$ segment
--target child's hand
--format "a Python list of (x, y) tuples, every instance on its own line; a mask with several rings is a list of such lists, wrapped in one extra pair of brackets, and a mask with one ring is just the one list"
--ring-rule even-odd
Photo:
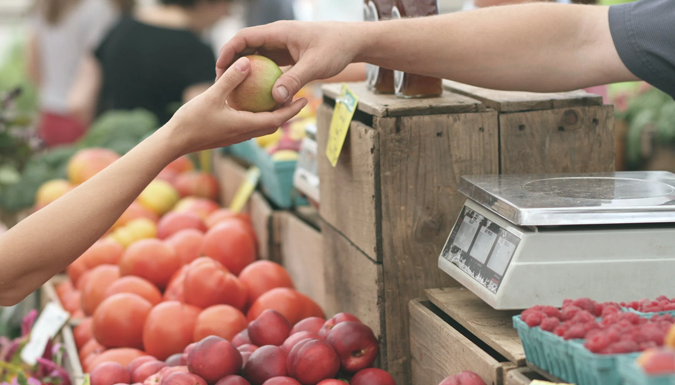
[(206, 149), (229, 146), (252, 138), (273, 133), (284, 123), (298, 113), (307, 103), (307, 99), (300, 99), (289, 105), (272, 112), (256, 113), (234, 110), (227, 105), (226, 101), (230, 92), (243, 81), (250, 72), (250, 61), (246, 58), (241, 58), (226, 70), (213, 86), (181, 107), (172, 118), (162, 129), (168, 130), (172, 143), (176, 144), (178, 153), (182, 155)]

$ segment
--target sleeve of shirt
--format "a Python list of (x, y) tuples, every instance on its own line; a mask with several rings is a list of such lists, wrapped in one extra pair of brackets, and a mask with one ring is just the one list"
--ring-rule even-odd
[(85, 43), (88, 51), (94, 50), (100, 43), (119, 17), (119, 12), (114, 6), (110, 0), (88, 0), (89, 2), (87, 9), (88, 10), (82, 14), (85, 17), (86, 29), (85, 33), (86, 39)]
[(186, 56), (188, 57), (186, 65), (185, 80), (185, 88), (187, 88), (194, 85), (206, 83), (213, 83), (215, 79), (215, 70), (216, 58), (211, 48), (204, 44), (201, 43), (195, 46), (195, 51), (192, 55)]
[(675, 98), (675, 0), (638, 0), (640, 1), (611, 6), (609, 12), (609, 21), (612, 37), (620, 58), (629, 70), (638, 77)]

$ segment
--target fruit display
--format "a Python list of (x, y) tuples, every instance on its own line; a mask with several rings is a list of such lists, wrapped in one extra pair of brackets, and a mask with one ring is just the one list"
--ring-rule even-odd
[[(298, 292), (288, 272), (276, 262), (257, 260), (257, 238), (247, 214), (234, 214), (211, 199), (218, 192), (204, 176), (190, 188), (176, 185), (186, 174), (192, 178), (197, 173), (188, 158), (181, 158), (167, 167), (160, 176), (148, 186), (109, 231), (68, 267), (67, 274), (70, 279), (56, 286), (56, 291), (65, 309), (80, 320), (73, 332), (81, 363), (92, 385), (137, 384), (246, 384), (250, 385), (279, 384), (324, 385), (351, 379), (353, 384), (392, 385), (394, 380), (384, 371), (372, 368), (378, 356), (379, 342), (372, 330), (353, 315), (341, 312), (326, 321), (323, 309), (305, 294)], [(78, 180), (93, 176), (88, 173)]]

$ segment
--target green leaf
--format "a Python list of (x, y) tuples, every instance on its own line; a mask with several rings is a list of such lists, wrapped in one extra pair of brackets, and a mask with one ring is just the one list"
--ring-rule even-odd
[(18, 183), (21, 179), (21, 175), (19, 173), (16, 169), (10, 165), (0, 165), (0, 184), (7, 185)]
[(19, 371), (17, 375), (17, 381), (19, 385), (28, 385), (28, 382), (26, 377), (23, 371)]

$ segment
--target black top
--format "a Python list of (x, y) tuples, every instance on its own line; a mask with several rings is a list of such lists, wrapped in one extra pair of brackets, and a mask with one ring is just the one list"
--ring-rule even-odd
[(619, 55), (626, 66), (633, 74), (675, 98), (675, 0), (642, 0), (635, 2), (627, 3), (610, 7), (609, 18), (611, 33)]
[(99, 113), (115, 109), (130, 109), (141, 108), (154, 112), (162, 125), (168, 121), (177, 107), (182, 103), (184, 91), (191, 86), (202, 83), (212, 83), (215, 78), (215, 56), (212, 50), (194, 33), (188, 30), (172, 29), (148, 25), (131, 18), (123, 18), (109, 33), (96, 50), (95, 55), (102, 67), (103, 77), (103, 86), (99, 101)]

